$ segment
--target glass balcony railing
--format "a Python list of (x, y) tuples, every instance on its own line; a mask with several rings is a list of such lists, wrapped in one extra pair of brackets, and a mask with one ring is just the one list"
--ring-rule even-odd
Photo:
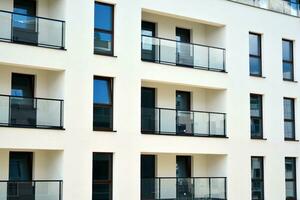
[(253, 6), (260, 8), (271, 10), (277, 12), (294, 16), (300, 16), (300, 4), (295, 1), (287, 0), (230, 0), (228, 1), (236, 2)]
[(61, 200), (62, 198), (62, 181), (60, 180), (45, 180), (23, 181), (1, 181), (0, 179), (0, 199), (11, 200), (35, 200), (39, 199), (48, 200)]
[(65, 23), (64, 21), (46, 18), (21, 14), (7, 11), (0, 10), (0, 41), (3, 41), (15, 43), (19, 43), (38, 46), (60, 49), (64, 49), (64, 39)]
[(141, 46), (142, 50), (141, 58), (143, 61), (156, 62), (156, 63), (174, 65), (185, 67), (215, 71), (225, 72), (225, 49), (196, 44), (179, 42), (174, 40), (160, 38), (147, 36), (142, 36), (142, 42)]
[(142, 133), (147, 134), (175, 135), (188, 136), (195, 136), (218, 137), (226, 137), (226, 114), (224, 113), (209, 112), (195, 111), (182, 111), (174, 109), (162, 108), (142, 108), (142, 114), (141, 118), (142, 124)]
[(202, 178), (143, 178), (141, 182), (141, 192), (142, 196), (141, 200), (163, 200), (167, 199), (178, 200), (198, 199), (213, 200), (227, 200), (226, 187), (226, 177), (204, 177)]
[(56, 129), (63, 129), (63, 100), (52, 99), (40, 98), (30, 98), (14, 96), (4, 95), (0, 95), (0, 126), (19, 127), (43, 128)]

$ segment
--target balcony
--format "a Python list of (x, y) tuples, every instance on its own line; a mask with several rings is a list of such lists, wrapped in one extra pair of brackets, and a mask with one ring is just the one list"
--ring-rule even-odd
[(165, 178), (159, 177), (157, 178), (146, 178), (142, 179), (142, 188), (147, 188), (142, 193), (142, 200), (149, 200), (178, 199), (197, 199), (220, 200), (226, 200), (226, 177), (197, 177), (189, 178), (167, 177)]
[(61, 20), (52, 19), (43, 17), (32, 16), (8, 11), (0, 10), (0, 41), (15, 43), (37, 46), (41, 47), (45, 47), (57, 49), (65, 49), (64, 41), (65, 27), (65, 22)]
[(285, 0), (228, 0), (230, 1), (248, 5), (256, 7), (273, 11), (293, 16), (299, 17), (300, 15), (300, 8), (299, 3), (297, 3)]
[(189, 43), (179, 42), (175, 40), (147, 36), (143, 35), (142, 38), (142, 50), (141, 59), (144, 61), (177, 66), (198, 69), (214, 71), (225, 72), (225, 49), (221, 48), (208, 46), (204, 45)]
[(54, 129), (63, 129), (63, 105), (64, 101), (59, 99), (35, 98), (31, 98), (15, 96), (7, 95), (0, 95), (0, 126), (13, 127), (37, 128)]
[(227, 159), (226, 155), (218, 154), (187, 154), (181, 155), (165, 153), (159, 153), (155, 154), (141, 154), (141, 200), (188, 200), (193, 199), (198, 200), (202, 199), (209, 200), (227, 200), (227, 180), (226, 175), (227, 167)]
[(182, 136), (187, 136), (210, 137), (226, 137), (226, 114), (224, 113), (209, 112), (197, 111), (183, 111), (175, 109), (163, 108), (147, 108), (143, 107), (142, 110), (142, 133), (147, 134), (173, 135)]
[(23, 151), (12, 149), (0, 149), (0, 155), (1, 161), (0, 166), (1, 170), (0, 177), (0, 200), (61, 200), (63, 192), (63, 178), (62, 174), (63, 170), (63, 151), (59, 150), (37, 150), (27, 149)]
[(22, 199), (31, 200), (61, 200), (62, 198), (62, 185), (63, 181), (61, 180), (44, 180), (22, 181), (4, 181), (0, 180), (0, 199), (11, 200), (18, 200)]

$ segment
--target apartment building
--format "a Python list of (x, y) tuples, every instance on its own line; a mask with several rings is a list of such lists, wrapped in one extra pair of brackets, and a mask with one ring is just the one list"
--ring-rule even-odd
[(300, 13), (298, 0), (101, 0), (97, 1), (77, 0), (0, 0), (0, 200), (186, 200), (298, 200), (300, 192), (299, 179), (300, 133), (299, 119), (300, 77)]

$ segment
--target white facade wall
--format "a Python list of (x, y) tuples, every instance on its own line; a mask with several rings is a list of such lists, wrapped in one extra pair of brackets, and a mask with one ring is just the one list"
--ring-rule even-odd
[[(172, 0), (107, 0), (103, 2), (115, 4), (115, 57), (93, 55), (94, 1), (78, 0), (56, 0), (54, 5), (44, 0), (39, 5), (48, 5), (49, 10), (40, 8), (37, 15), (65, 20), (66, 24), (65, 42), (67, 51), (0, 42), (0, 93), (10, 94), (10, 73), (15, 71), (33, 74), (37, 74), (38, 81), (36, 91), (37, 97), (63, 98), (65, 102), (64, 111), (64, 130), (56, 130), (0, 128), (0, 164), (0, 179), (8, 179), (8, 152), (19, 149), (37, 151), (36, 156), (44, 161), (35, 167), (45, 169), (47, 173), (36, 171), (43, 178), (56, 178), (64, 180), (63, 200), (92, 200), (92, 152), (113, 152), (113, 200), (140, 200), (140, 156), (145, 153), (158, 155), (159, 168), (158, 175), (174, 176), (175, 155), (181, 154), (196, 155), (194, 162), (206, 161), (205, 171), (199, 170), (199, 176), (203, 173), (212, 176), (224, 175), (228, 177), (227, 194), (229, 200), (251, 200), (251, 156), (264, 156), (265, 171), (265, 200), (285, 200), (285, 180), (284, 157), (300, 157), (300, 142), (284, 142), (283, 109), (283, 97), (295, 97), (296, 139), (299, 139), (300, 129), (298, 121), (300, 114), (299, 104), (300, 86), (298, 82), (282, 82), (282, 55), (281, 42), (282, 38), (294, 40), (295, 81), (300, 81), (300, 59), (299, 55), (300, 37), (299, 18), (237, 4), (224, 0), (192, 0), (188, 1)], [(158, 105), (175, 107), (174, 91), (179, 88), (197, 91), (198, 104), (193, 104), (194, 108), (227, 113), (227, 133), (228, 139), (147, 135), (141, 135), (140, 124), (141, 86), (154, 86), (158, 88)], [(226, 73), (222, 73), (176, 67), (145, 62), (141, 62), (141, 19), (158, 22), (158, 36), (174, 39), (176, 25), (193, 29), (193, 42), (222, 47), (226, 48)], [(114, 132), (93, 132), (93, 75), (114, 77)], [(263, 94), (264, 118), (264, 137), (268, 140), (250, 140), (250, 93)], [(249, 31), (262, 34), (263, 75), (267, 78), (249, 77), (249, 57), (248, 35)], [(0, 0), (0, 9), (11, 10), (11, 1)], [(52, 155), (50, 149), (63, 152)], [(299, 160), (296, 171), (300, 172)], [(300, 194), (300, 184), (298, 184), (298, 194)]]

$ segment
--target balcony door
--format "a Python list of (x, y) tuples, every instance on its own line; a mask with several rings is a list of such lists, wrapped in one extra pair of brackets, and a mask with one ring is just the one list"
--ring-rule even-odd
[(34, 79), (34, 75), (29, 75), (13, 73), (12, 75), (11, 94), (12, 95), (10, 103), (10, 110), (11, 108), (10, 115), (10, 124), (14, 126), (35, 126), (36, 124), (36, 111), (34, 97), (34, 84), (35, 86)]
[(191, 156), (177, 156), (176, 159), (176, 166), (177, 186), (177, 199), (187, 200), (192, 199), (193, 193), (193, 187), (191, 177)]
[(33, 182), (32, 184), (32, 179), (33, 153), (31, 152), (10, 152), (9, 159), (9, 181), (7, 189), (7, 200), (34, 200), (35, 198), (35, 190)]
[(142, 131), (147, 132), (152, 132), (152, 133), (156, 132), (155, 125), (156, 118), (155, 105), (155, 88), (152, 88), (142, 87), (141, 94), (141, 103), (142, 109), (141, 107), (142, 117), (141, 122), (142, 127)]
[(156, 39), (152, 38), (156, 36), (156, 24), (151, 22), (142, 21), (142, 59), (144, 60), (153, 61), (151, 62), (156, 61), (156, 44)]
[(141, 190), (142, 200), (155, 200), (155, 186), (156, 182), (155, 175), (155, 156), (153, 155), (142, 155), (141, 158)]
[(191, 112), (190, 113), (191, 107), (191, 94), (190, 92), (180, 91), (176, 91), (176, 133), (181, 135), (184, 134), (192, 134), (193, 132), (193, 122), (192, 118), (193, 116)]
[(176, 42), (177, 40), (176, 49), (176, 63), (177, 65), (181, 65), (189, 67), (193, 67), (193, 47), (190, 43), (191, 41), (190, 36), (191, 38), (191, 34), (189, 29), (177, 28), (176, 29)]
[(23, 43), (37, 44), (38, 42), (37, 24), (36, 11), (36, 1), (34, 0), (14, 0), (14, 13), (12, 17), (12, 39), (14, 42)]

